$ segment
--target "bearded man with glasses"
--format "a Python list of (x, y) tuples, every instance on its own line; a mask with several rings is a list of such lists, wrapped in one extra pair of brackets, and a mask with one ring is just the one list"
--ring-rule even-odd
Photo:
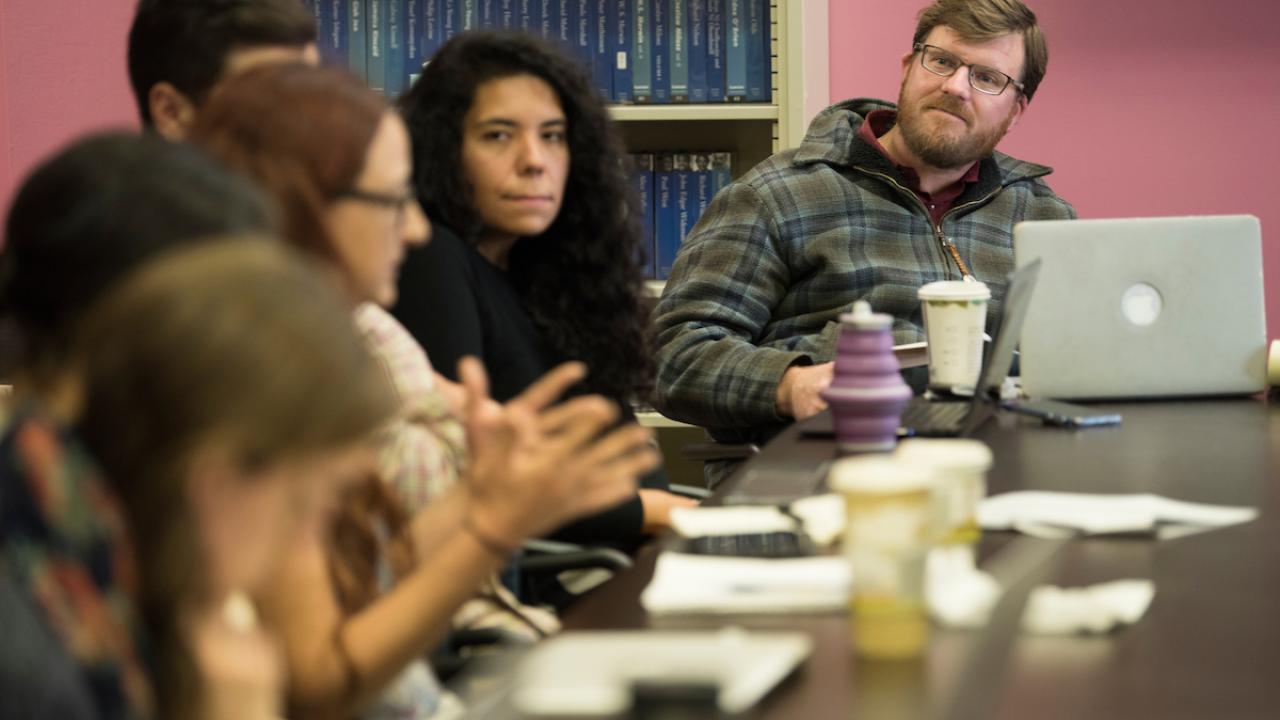
[[(998, 317), (1012, 264), (1012, 226), (1019, 221), (1073, 218), (1076, 211), (1052, 191), (1043, 179), (1052, 170), (995, 152), (996, 144), (1020, 121), (1045, 74), (1048, 52), (1034, 13), (1018, 0), (938, 0), (921, 12), (909, 52), (902, 57), (903, 78), (897, 105), (865, 98), (838, 103), (816, 116), (801, 147), (784, 151), (761, 163), (717, 195), (682, 247), (656, 311), (659, 371), (653, 403), (667, 416), (706, 427), (718, 441), (763, 443), (789, 422), (815, 414), (826, 407), (818, 393), (830, 383), (838, 316), (860, 298), (893, 317), (895, 343), (915, 342), (924, 338), (917, 288), (935, 280), (977, 279), (992, 288), (989, 325)], [(907, 373), (908, 382), (920, 390), (925, 378)], [(730, 468), (708, 466), (712, 480)]]

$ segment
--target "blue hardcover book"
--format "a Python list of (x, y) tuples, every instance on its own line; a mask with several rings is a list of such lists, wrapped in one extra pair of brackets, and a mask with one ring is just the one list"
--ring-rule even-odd
[(367, 83), (370, 88), (378, 92), (386, 93), (387, 68), (386, 55), (388, 49), (386, 27), (386, 18), (389, 0), (369, 0), (367, 7), (366, 25), (368, 33), (368, 50)]
[(769, 0), (746, 0), (747, 18), (746, 25), (746, 102), (767, 102), (771, 95), (771, 38), (769, 10)]
[(651, 53), (653, 73), (651, 78), (652, 86), (652, 102), (660, 104), (670, 104), (670, 35), (671, 29), (668, 0), (651, 0), (650, 6), (651, 20)]
[(706, 0), (683, 0), (687, 8), (686, 34), (688, 66), (688, 87), (689, 103), (704, 103), (708, 102), (707, 85), (707, 4)]
[(576, 34), (577, 24), (575, 18), (575, 12), (577, 5), (577, 0), (547, 0), (548, 3), (554, 2), (556, 6), (555, 19), (555, 26), (553, 39), (563, 50), (576, 55), (577, 51), (576, 40)]
[(610, 28), (613, 41), (611, 51), (613, 58), (613, 100), (618, 103), (627, 103), (632, 101), (632, 63), (631, 32), (632, 27), (631, 16), (631, 5), (634, 0), (612, 0), (611, 24)]
[(325, 65), (346, 67), (348, 63), (348, 56), (346, 30), (348, 9), (346, 0), (307, 0), (306, 5), (312, 11), (316, 22), (318, 50)]
[(706, 209), (713, 195), (713, 177), (710, 165), (710, 153), (700, 152), (692, 155), (693, 164), (692, 169), (692, 179), (694, 186), (694, 198), (690, 230), (695, 226)]
[(423, 66), (427, 64), (444, 42), (444, 27), (442, 9), (440, 0), (419, 0), (422, 4), (422, 11), (423, 21), (422, 25), (423, 39), (422, 44)]
[(460, 0), (437, 0), (441, 5), (438, 11), (440, 16), (442, 29), (441, 34), (442, 39), (445, 43), (460, 31), (459, 25), (460, 13)]
[(653, 166), (655, 157), (651, 154), (635, 154), (631, 156), (633, 163), (633, 178), (638, 194), (638, 208), (640, 215), (641, 239), (641, 264), (646, 279), (656, 278), (653, 191), (654, 179)]
[(688, 103), (690, 98), (689, 81), (690, 77), (689, 68), (690, 52), (689, 11), (691, 6), (698, 3), (687, 0), (669, 0), (670, 35), (669, 40), (670, 101), (676, 103)]
[(539, 13), (539, 9), (534, 5), (539, 0), (519, 0), (519, 16), (518, 27), (526, 31), (536, 31), (537, 27), (537, 17)]
[(517, 0), (497, 0), (498, 4), (497, 17), (498, 27), (502, 29), (510, 29), (514, 27), (518, 27), (517, 6)]
[(571, 39), (575, 54), (591, 76), (594, 72), (594, 52), (593, 34), (594, 30), (593, 13), (593, 3), (589, 0), (571, 0), (572, 14), (569, 20)]
[(367, 51), (368, 37), (365, 19), (368, 0), (349, 0), (347, 4), (348, 14), (348, 68), (358, 77), (367, 82)]
[(696, 208), (696, 193), (693, 179), (692, 154), (686, 153), (678, 153), (674, 155), (676, 222), (677, 226), (676, 233), (678, 239), (677, 248), (683, 243), (694, 223), (694, 212)]
[(612, 49), (614, 31), (612, 27), (613, 10), (610, 0), (588, 0), (591, 4), (591, 20), (592, 63), (594, 82), (597, 90), (604, 101), (609, 102), (616, 100), (613, 89), (614, 63)]
[(407, 15), (406, 6), (407, 0), (387, 0), (385, 23), (387, 40), (386, 65), (386, 92), (390, 98), (398, 98), (407, 87), (408, 72), (407, 67), (407, 36), (406, 21)]
[(328, 59), (331, 63), (337, 66), (346, 67), (349, 55), (348, 45), (349, 39), (348, 28), (347, 11), (348, 0), (326, 0), (329, 4), (329, 23), (327, 31)]
[(538, 24), (538, 33), (544, 40), (553, 40), (557, 37), (558, 13), (558, 0), (542, 0), (539, 7)]
[(459, 15), (457, 27), (459, 32), (474, 30), (480, 29), (478, 0), (457, 0), (457, 4)]
[(501, 27), (499, 0), (478, 0), (478, 7), (477, 14), (479, 27), (488, 30), (500, 29)]
[(405, 28), (406, 32), (406, 70), (407, 82), (406, 89), (410, 88), (417, 80), (428, 57), (424, 53), (425, 42), (424, 15), (425, 5), (431, 4), (431, 0), (406, 0)]
[(655, 184), (654, 199), (655, 258), (657, 279), (664, 280), (669, 277), (676, 254), (679, 248), (678, 219), (676, 211), (674, 154), (664, 153), (655, 155), (655, 165), (654, 180)]
[(748, 58), (746, 22), (747, 18), (746, 5), (753, 0), (726, 0), (725, 26), (726, 42), (726, 99), (730, 102), (745, 102), (747, 94), (747, 66)]
[(651, 32), (652, 24), (652, 7), (654, 0), (631, 0), (632, 12), (630, 16), (632, 99), (636, 104), (647, 104), (653, 102), (653, 75), (652, 38)]
[(726, 40), (724, 20), (725, 0), (699, 0), (706, 3), (706, 62), (707, 102), (718, 103), (726, 101), (725, 83), (726, 79), (725, 57), (726, 53)]
[(732, 182), (732, 154), (728, 152), (715, 152), (710, 154), (710, 167), (712, 179), (712, 197)]

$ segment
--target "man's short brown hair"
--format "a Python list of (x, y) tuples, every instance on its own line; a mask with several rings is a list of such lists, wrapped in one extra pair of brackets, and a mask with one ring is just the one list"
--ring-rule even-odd
[(233, 50), (274, 45), (302, 47), (317, 41), (317, 31), (313, 15), (297, 0), (140, 0), (130, 32), (128, 46), (128, 70), (142, 122), (149, 127), (152, 123), (148, 96), (153, 85), (167, 81), (198, 106), (222, 74), (227, 58)]
[(1021, 32), (1024, 42), (1024, 63), (1021, 81), (1025, 88), (1023, 93), (1030, 102), (1046, 71), (1048, 56), (1046, 43), (1034, 13), (1019, 0), (938, 0), (920, 12), (912, 44), (922, 43), (936, 26), (947, 26), (967, 41), (982, 42), (1013, 32)]

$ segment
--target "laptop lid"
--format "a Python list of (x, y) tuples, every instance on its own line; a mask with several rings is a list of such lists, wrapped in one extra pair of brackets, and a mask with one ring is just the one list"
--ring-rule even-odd
[(1241, 215), (1123, 219), (1022, 222), (1014, 227), (1015, 258), (1019, 267), (1040, 259), (1044, 265), (1038, 291), (1028, 313), (1021, 358), (1022, 382), (1027, 395), (1076, 399), (1256, 393), (1265, 387), (1266, 347), (1260, 224), (1255, 216)]
[(986, 355), (980, 376), (977, 396), (998, 397), (1001, 387), (1010, 371), (1015, 351), (1019, 342), (1040, 272), (1041, 262), (1033, 260), (1020, 267), (1011, 274), (999, 327), (995, 334), (989, 351)]

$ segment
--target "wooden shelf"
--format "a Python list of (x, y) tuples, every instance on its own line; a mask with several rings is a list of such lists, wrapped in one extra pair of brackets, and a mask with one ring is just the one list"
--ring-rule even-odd
[(778, 105), (765, 104), (672, 104), (670, 105), (610, 105), (611, 116), (618, 121), (674, 121), (743, 120), (776, 120), (780, 117)]

